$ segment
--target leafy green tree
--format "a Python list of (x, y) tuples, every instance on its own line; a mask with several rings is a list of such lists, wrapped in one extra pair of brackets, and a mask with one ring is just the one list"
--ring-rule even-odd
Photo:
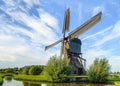
[(22, 74), (24, 74), (28, 75), (29, 73), (30, 66), (24, 66), (22, 69)]
[(58, 57), (55, 55), (56, 56), (52, 56), (49, 60), (46, 66), (44, 71), (46, 76), (50, 78), (48, 79), (53, 82), (61, 82), (66, 81), (67, 77), (66, 79), (65, 77), (70, 74), (71, 70), (70, 65), (69, 67), (66, 61), (64, 60), (66, 59), (62, 59)]
[(0, 73), (5, 73), (4, 69), (0, 69)]
[(29, 70), (29, 74), (32, 75), (38, 75), (42, 72), (44, 67), (42, 66), (40, 66), (36, 65), (38, 66), (35, 65), (33, 66), (31, 66)]
[(4, 72), (7, 73), (14, 73), (13, 69), (11, 68), (6, 68)]
[(117, 73), (118, 74), (120, 74), (119, 70)]
[(103, 58), (103, 59), (96, 58), (94, 61), (94, 62), (89, 68), (87, 72), (88, 73), (88, 77), (91, 82), (99, 82), (97, 83), (101, 82), (105, 82), (109, 74), (110, 66), (107, 59)]
[(14, 74), (18, 74), (19, 68), (17, 67), (15, 67), (13, 68)]

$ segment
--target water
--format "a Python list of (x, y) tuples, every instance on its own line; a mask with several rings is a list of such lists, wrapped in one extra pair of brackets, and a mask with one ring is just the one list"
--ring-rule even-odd
[(73, 83), (47, 83), (33, 82), (27, 82), (14, 80), (12, 77), (8, 76), (7, 75), (4, 79), (4, 81), (2, 85), (3, 86), (113, 86), (115, 85), (111, 85), (99, 84), (87, 84)]

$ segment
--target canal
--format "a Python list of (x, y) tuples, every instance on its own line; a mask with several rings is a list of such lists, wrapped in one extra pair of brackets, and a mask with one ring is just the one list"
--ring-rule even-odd
[(4, 79), (4, 81), (2, 85), (0, 86), (113, 86), (115, 85), (103, 84), (87, 84), (73, 83), (45, 83), (35, 82), (31, 82), (19, 81), (15, 80), (11, 77), (9, 76), (5, 76)]

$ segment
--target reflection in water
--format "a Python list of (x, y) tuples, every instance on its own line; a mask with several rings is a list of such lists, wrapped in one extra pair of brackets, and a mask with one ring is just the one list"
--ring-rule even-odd
[(58, 83), (60, 84), (56, 83), (52, 83), (54, 84), (51, 83), (46, 85), (47, 86), (89, 86), (86, 84), (82, 84), (70, 83)]
[(115, 85), (111, 85), (99, 84), (85, 84), (81, 83), (83, 84), (77, 83), (48, 83), (50, 84), (46, 83), (48, 84), (43, 84), (40, 86), (113, 86)]
[(42, 82), (42, 84), (39, 82), (35, 83), (37, 82), (26, 82), (18, 81), (11, 78), (13, 77), (9, 78), (11, 77), (6, 77), (5, 76), (4, 81), (2, 85), (3, 86), (115, 86), (113, 85), (98, 84), (87, 84), (73, 83), (47, 83), (43, 84)]
[(41, 86), (40, 82), (39, 84), (35, 83), (25, 82), (23, 82), (23, 85), (26, 86)]
[(11, 81), (12, 80), (12, 76), (5, 76), (5, 80), (7, 81)]

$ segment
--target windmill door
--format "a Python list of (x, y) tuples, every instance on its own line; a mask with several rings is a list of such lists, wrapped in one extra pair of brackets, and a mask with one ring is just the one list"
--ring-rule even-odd
[(82, 68), (78, 68), (78, 74), (83, 74), (83, 69)]

